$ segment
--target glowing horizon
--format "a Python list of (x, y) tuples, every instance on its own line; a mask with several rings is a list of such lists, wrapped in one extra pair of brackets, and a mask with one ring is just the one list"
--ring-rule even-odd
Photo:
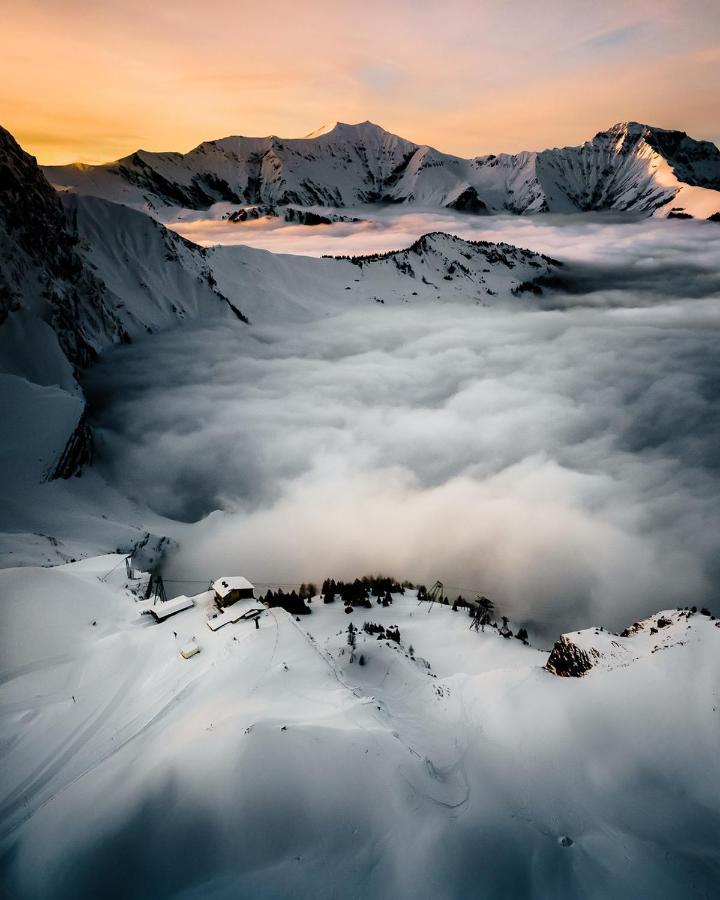
[(520, 0), (509, 10), (484, 1), (457, 0), (440, 8), (426, 0), (388, 4), (369, 0), (360, 17), (351, 3), (319, 0), (302, 7), (280, 0), (270, 15), (251, 3), (211, 0), (200, 7), (189, 0), (148, 4), (128, 0), (120, 7), (108, 0), (7, 0), (0, 46), (0, 123), (44, 164), (107, 162), (139, 149), (185, 152), (201, 142), (234, 134), (303, 137), (325, 123), (370, 120), (407, 139), (465, 157), (491, 152), (514, 152), (580, 143), (616, 122), (630, 120), (687, 131), (692, 137), (720, 142), (720, 123), (714, 114), (720, 99), (720, 8), (714, 0), (694, 0), (692, 15), (680, 0), (639, 0), (632, 6), (611, 0), (601, 8), (585, 0), (568, 5), (560, 0), (539, 4)]

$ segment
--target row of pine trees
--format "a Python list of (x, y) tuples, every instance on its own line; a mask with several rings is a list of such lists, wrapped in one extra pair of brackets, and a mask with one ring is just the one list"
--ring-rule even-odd
[[(298, 591), (284, 592), (280, 587), (276, 591), (268, 590), (263, 601), (270, 607), (279, 607), (294, 615), (305, 615), (311, 612), (309, 602), (319, 593), (325, 604), (340, 601), (349, 615), (355, 608), (371, 609), (374, 603), (386, 607), (393, 604), (392, 594), (404, 594), (406, 589), (414, 589), (415, 585), (409, 581), (400, 582), (392, 577), (382, 575), (365, 576), (347, 582), (330, 578), (325, 579), (319, 592), (314, 583), (302, 584)], [(470, 629), (484, 632), (486, 627), (496, 629), (499, 635), (506, 638), (514, 637), (528, 644), (528, 631), (522, 626), (514, 634), (507, 616), (500, 616), (501, 626), (497, 621), (497, 611), (493, 602), (488, 597), (480, 596), (475, 600), (469, 601), (459, 594), (452, 604), (452, 611), (456, 612), (466, 608), (471, 619)], [(417, 585), (418, 601), (428, 600), (428, 593), (426, 585)], [(450, 606), (449, 598), (443, 595), (436, 602)]]

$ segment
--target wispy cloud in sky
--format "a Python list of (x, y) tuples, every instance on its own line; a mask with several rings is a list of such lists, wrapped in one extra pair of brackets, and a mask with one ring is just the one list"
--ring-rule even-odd
[(641, 40), (648, 32), (647, 24), (637, 23), (606, 31), (582, 42), (581, 46), (592, 51), (604, 51), (610, 49), (624, 48)]

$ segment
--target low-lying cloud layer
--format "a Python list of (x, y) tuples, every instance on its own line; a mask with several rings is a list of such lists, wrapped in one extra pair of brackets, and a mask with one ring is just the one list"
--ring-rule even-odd
[[(372, 206), (340, 210), (344, 216), (359, 218), (359, 222), (338, 222), (327, 225), (309, 226), (286, 223), (283, 218), (263, 218), (242, 223), (233, 223), (222, 218), (228, 211), (238, 208), (229, 204), (216, 204), (210, 219), (205, 212), (183, 211), (182, 218), (168, 222), (169, 227), (191, 240), (202, 245), (245, 245), (285, 253), (313, 256), (372, 253), (398, 249), (409, 245), (421, 235), (434, 231), (444, 231), (471, 240), (504, 241), (563, 258), (617, 266), (620, 273), (639, 264), (651, 269), (659, 263), (678, 263), (713, 246), (717, 250), (718, 224), (695, 221), (637, 218), (625, 213), (610, 212), (533, 216), (479, 216), (441, 209)], [(315, 207), (319, 213), (334, 214), (339, 210)]]
[[(239, 329), (229, 322), (189, 326), (140, 346), (121, 349), (92, 372), (92, 389), (107, 400), (100, 419), (105, 465), (115, 480), (155, 510), (194, 525), (182, 531), (181, 549), (171, 564), (172, 577), (203, 580), (223, 572), (242, 572), (260, 582), (296, 582), (382, 570), (420, 581), (444, 580), (451, 595), (484, 591), (508, 614), (551, 633), (596, 622), (616, 627), (661, 607), (711, 602), (720, 587), (718, 501), (720, 363), (717, 354), (720, 228), (705, 223), (579, 224), (560, 227), (548, 220), (501, 220), (496, 237), (578, 261), (577, 294), (555, 294), (537, 311), (442, 306), (393, 308), (366, 305), (301, 326)], [(396, 224), (388, 235), (397, 246)]]

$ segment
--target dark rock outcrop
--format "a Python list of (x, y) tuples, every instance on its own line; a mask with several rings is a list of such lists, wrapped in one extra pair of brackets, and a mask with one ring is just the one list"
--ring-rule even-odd
[(233, 211), (224, 216), (225, 220), (235, 223), (243, 223), (260, 219), (266, 217), (278, 217), (277, 208), (273, 205), (258, 205), (253, 207), (245, 208)]
[(84, 466), (91, 464), (93, 455), (93, 435), (87, 420), (87, 412), (84, 412), (75, 429), (70, 436), (58, 462), (47, 480), (65, 479), (80, 475)]
[(477, 191), (474, 187), (469, 186), (454, 200), (447, 204), (447, 208), (459, 211), (477, 214), (488, 214), (489, 210), (485, 202), (479, 196)]
[(63, 352), (77, 369), (87, 365), (96, 357), (94, 331), (99, 328), (121, 340), (122, 328), (104, 302), (104, 286), (84, 264), (78, 252), (77, 237), (65, 214), (60, 198), (41, 172), (34, 157), (24, 152), (8, 132), (0, 127), (0, 326), (11, 313), (24, 308), (50, 324), (56, 333)]
[(592, 651), (589, 653), (576, 645), (565, 635), (561, 635), (560, 639), (555, 643), (545, 666), (549, 672), (562, 677), (581, 677), (593, 668), (594, 662), (591, 656)]
[(275, 204), (264, 204), (238, 210), (228, 213), (224, 218), (228, 221), (240, 224), (266, 217), (275, 218), (283, 217), (286, 222), (310, 226), (327, 225), (338, 222), (359, 223), (362, 219), (336, 214), (320, 214), (307, 210), (289, 206), (279, 209)]

